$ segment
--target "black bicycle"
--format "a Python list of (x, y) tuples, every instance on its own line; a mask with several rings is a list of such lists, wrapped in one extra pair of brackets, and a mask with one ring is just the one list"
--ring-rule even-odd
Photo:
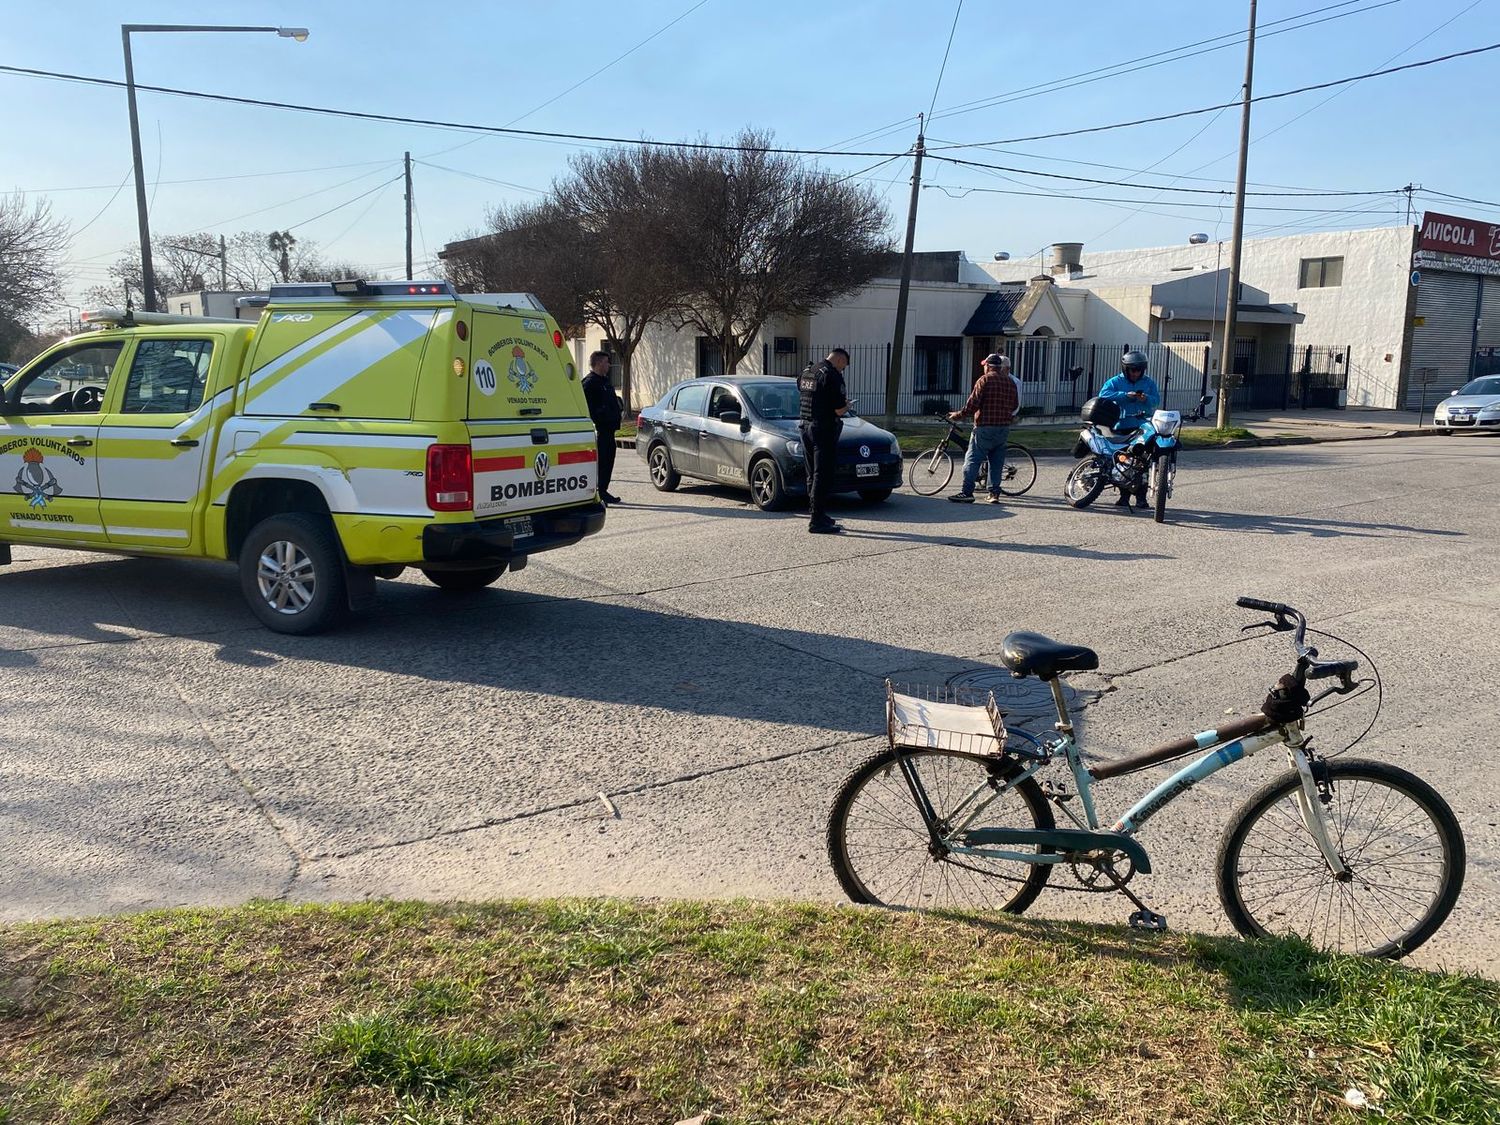
[[(911, 461), (908, 472), (909, 485), (916, 493), (927, 496), (936, 495), (948, 486), (954, 473), (955, 457), (948, 447), (956, 448), (960, 459), (968, 444), (968, 435), (961, 425), (948, 419), (946, 414), (940, 412), (933, 415), (943, 420), (947, 427), (946, 433), (937, 446), (920, 454)], [(1036, 481), (1037, 469), (1035, 458), (1027, 448), (1014, 442), (1008, 442), (1005, 449), (1004, 465), (998, 491), (1006, 496), (1019, 496), (1029, 491)], [(977, 488), (987, 488), (988, 463), (982, 462)]]

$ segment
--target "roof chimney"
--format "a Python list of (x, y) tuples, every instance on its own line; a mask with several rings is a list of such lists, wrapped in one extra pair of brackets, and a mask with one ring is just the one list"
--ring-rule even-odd
[(1083, 244), (1075, 242), (1054, 243), (1051, 248), (1053, 257), (1051, 273), (1058, 276), (1070, 276), (1081, 271), (1081, 259)]

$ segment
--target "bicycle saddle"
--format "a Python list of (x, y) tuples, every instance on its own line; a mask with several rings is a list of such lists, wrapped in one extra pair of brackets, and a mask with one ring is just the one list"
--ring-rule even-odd
[(1097, 654), (1087, 647), (1060, 643), (1040, 634), (1031, 632), (1013, 632), (1004, 639), (1001, 658), (1005, 666), (1017, 677), (1035, 675), (1045, 681), (1050, 681), (1062, 672), (1092, 670), (1097, 669), (1099, 665)]

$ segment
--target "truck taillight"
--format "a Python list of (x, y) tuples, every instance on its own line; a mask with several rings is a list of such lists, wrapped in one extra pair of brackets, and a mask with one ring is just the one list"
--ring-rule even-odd
[(426, 497), (428, 507), (434, 511), (467, 511), (473, 508), (473, 472), (472, 451), (469, 445), (434, 444), (428, 447), (426, 474)]

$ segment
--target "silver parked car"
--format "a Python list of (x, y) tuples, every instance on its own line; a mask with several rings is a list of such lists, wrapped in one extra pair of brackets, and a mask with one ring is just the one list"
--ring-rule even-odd
[(1492, 375), (1472, 380), (1435, 406), (1434, 425), (1448, 435), (1467, 428), (1471, 430), (1487, 427), (1500, 427), (1500, 375)]
[[(782, 508), (794, 497), (806, 496), (807, 478), (798, 424), (800, 398), (795, 378), (732, 376), (718, 379), (690, 379), (672, 386), (659, 402), (642, 410), (637, 419), (637, 452), (646, 462), (653, 486), (662, 491), (675, 490), (684, 476), (748, 489), (755, 504), (766, 511)], [(845, 417), (840, 441), (834, 492), (854, 492), (872, 502), (885, 500), (902, 481), (902, 452), (893, 434), (856, 416), (852, 410)]]

